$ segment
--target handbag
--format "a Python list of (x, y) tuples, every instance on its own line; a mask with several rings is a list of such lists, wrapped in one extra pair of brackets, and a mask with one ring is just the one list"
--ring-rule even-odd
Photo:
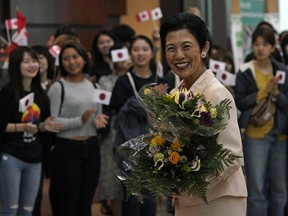
[(272, 101), (272, 96), (271, 93), (268, 97), (264, 98), (261, 100), (259, 102), (253, 109), (249, 120), (249, 123), (255, 126), (256, 127), (260, 127), (266, 124), (273, 116), (276, 110), (276, 106)]

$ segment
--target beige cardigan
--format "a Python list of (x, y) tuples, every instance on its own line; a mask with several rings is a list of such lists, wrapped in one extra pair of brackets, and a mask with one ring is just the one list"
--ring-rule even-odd
[[(229, 91), (218, 81), (212, 71), (209, 69), (202, 74), (196, 81), (190, 89), (194, 93), (199, 93), (205, 96), (206, 100), (211, 101), (212, 104), (215, 105), (219, 103), (226, 98), (229, 98), (232, 102), (231, 104), (232, 108), (230, 111), (230, 118), (228, 124), (224, 130), (220, 132), (217, 139), (218, 143), (223, 144), (224, 148), (228, 148), (235, 154), (239, 156), (243, 156), (241, 136), (237, 120), (237, 111), (235, 103), (233, 98)], [(237, 166), (233, 167), (228, 177), (223, 177), (223, 179), (215, 185), (208, 190), (207, 194), (208, 202), (219, 198), (224, 196), (243, 197), (247, 197), (247, 191), (245, 179), (241, 168), (244, 164), (243, 158), (239, 158), (237, 162)], [(198, 198), (185, 198), (185, 195), (179, 197), (175, 197), (176, 204), (180, 208), (186, 206), (194, 206), (198, 205), (203, 204), (202, 200)], [(178, 88), (183, 84), (182, 80), (176, 88)]]

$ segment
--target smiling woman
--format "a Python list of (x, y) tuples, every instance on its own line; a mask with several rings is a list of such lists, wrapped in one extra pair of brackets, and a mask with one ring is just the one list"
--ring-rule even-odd
[(210, 45), (209, 41), (206, 41), (205, 46), (200, 48), (199, 44), (196, 38), (186, 29), (181, 30), (168, 33), (166, 37), (166, 49), (165, 47), (166, 58), (168, 62), (171, 62), (170, 67), (176, 74), (184, 79), (186, 84), (186, 88), (188, 88), (204, 73), (206, 69), (204, 63), (204, 59), (209, 49)]
[(41, 172), (42, 150), (43, 141), (39, 132), (45, 131), (56, 132), (61, 128), (61, 124), (53, 121), (50, 116), (49, 104), (49, 100), (41, 86), (40, 81), (39, 64), (36, 52), (29, 47), (23, 46), (19, 46), (12, 51), (9, 57), (9, 66), (8, 71), (10, 78), (9, 83), (3, 87), (0, 92), (0, 132), (1, 146), (0, 169), (0, 215), (31, 215), (39, 188)]
[[(241, 65), (236, 77), (235, 96), (236, 103), (241, 113), (239, 117), (239, 126), (243, 132), (244, 150), (244, 157), (246, 165), (247, 186), (249, 195), (248, 198), (248, 207), (247, 211), (248, 215), (266, 215), (268, 208), (271, 215), (283, 215), (286, 202), (286, 190), (284, 189), (286, 184), (287, 139), (287, 121), (288, 85), (287, 68), (282, 64), (275, 60), (272, 56), (276, 44), (274, 31), (268, 28), (257, 28), (252, 35), (252, 47), (256, 58), (248, 62)], [(266, 100), (276, 107), (276, 112), (266, 112), (265, 121), (261, 124), (256, 124), (262, 118), (258, 118), (256, 123), (253, 115), (257, 105)], [(265, 193), (269, 190), (269, 196)], [(277, 161), (272, 159), (277, 157)], [(274, 174), (271, 175), (271, 169)], [(258, 158), (257, 162), (254, 157)]]
[[(200, 17), (190, 13), (180, 13), (169, 17), (163, 21), (160, 30), (161, 42), (167, 61), (173, 72), (183, 79), (174, 90), (189, 90), (194, 94), (204, 95), (204, 97), (214, 105), (225, 99), (231, 100), (231, 109), (229, 112), (230, 117), (227, 124), (226, 129), (220, 132), (217, 138), (217, 143), (222, 143), (224, 148), (230, 149), (236, 155), (243, 155), (241, 139), (239, 128), (237, 122), (237, 113), (235, 103), (233, 98), (229, 91), (218, 81), (211, 70), (206, 68), (205, 63), (205, 59), (210, 46), (208, 31), (206, 24)], [(178, 216), (219, 215), (226, 216), (242, 216), (246, 215), (246, 200), (247, 194), (245, 180), (241, 167), (244, 159), (238, 158), (236, 164), (237, 168), (227, 176), (221, 179), (217, 184), (212, 187), (208, 188), (207, 194), (207, 198), (209, 205), (207, 205), (202, 201), (194, 197), (185, 197), (185, 193), (175, 197), (175, 214)], [(227, 206), (233, 206), (233, 208), (227, 208)]]
[(101, 108), (99, 104), (95, 103), (93, 97), (95, 89), (93, 84), (84, 77), (84, 73), (89, 69), (89, 61), (88, 56), (83, 46), (78, 43), (72, 43), (63, 46), (59, 55), (61, 75), (64, 77), (59, 82), (55, 82), (50, 88), (48, 93), (51, 103), (51, 114), (56, 116), (55, 121), (63, 123), (63, 128), (56, 136), (54, 147), (51, 153), (51, 174), (50, 197), (53, 215), (70, 216), (82, 215), (87, 216), (91, 215), (91, 207), (93, 198), (98, 182), (100, 170), (100, 156), (99, 147), (97, 143), (97, 129), (105, 127), (107, 123), (108, 116), (101, 114)]

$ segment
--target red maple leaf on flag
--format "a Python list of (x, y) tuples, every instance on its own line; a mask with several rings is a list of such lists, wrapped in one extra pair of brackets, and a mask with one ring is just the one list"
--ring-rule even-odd
[(28, 44), (28, 33), (26, 29), (26, 25), (27, 23), (26, 19), (18, 9), (16, 14), (17, 16), (17, 23), (18, 27), (16, 32), (12, 35), (12, 40), (11, 44), (8, 45), (6, 49), (6, 53), (9, 54), (11, 53), (13, 49), (14, 49), (18, 46), (27, 46)]

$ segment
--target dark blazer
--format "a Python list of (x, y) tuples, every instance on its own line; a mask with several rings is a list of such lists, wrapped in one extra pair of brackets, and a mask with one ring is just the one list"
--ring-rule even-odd
[[(242, 130), (246, 128), (253, 108), (257, 103), (257, 95), (259, 90), (256, 83), (255, 77), (255, 73), (253, 63), (254, 60), (246, 63), (240, 66), (239, 72), (237, 73), (236, 80), (236, 85), (234, 89), (235, 96), (235, 100), (237, 107), (241, 112), (239, 119), (239, 125)], [(273, 74), (275, 75), (278, 70), (286, 72), (285, 80), (285, 84), (278, 84), (279, 94), (275, 99), (276, 109), (274, 116), (275, 121), (273, 130), (277, 133), (281, 133), (285, 134), (287, 131), (287, 120), (288, 98), (288, 79), (287, 68), (282, 64), (276, 61), (272, 60)]]

